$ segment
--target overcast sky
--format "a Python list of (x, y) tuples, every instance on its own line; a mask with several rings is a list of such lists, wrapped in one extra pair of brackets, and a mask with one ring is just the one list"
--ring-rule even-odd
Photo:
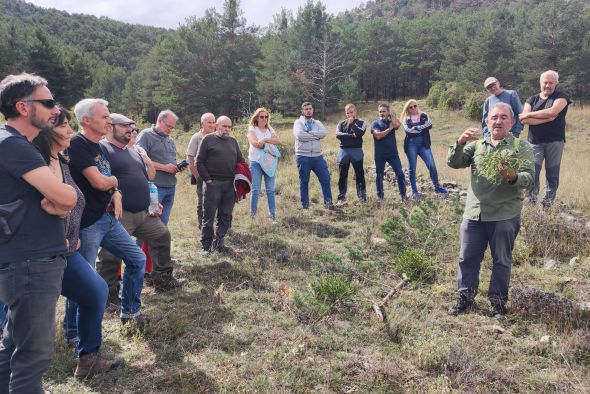
[[(70, 13), (80, 13), (98, 16), (105, 16), (115, 20), (169, 28), (175, 28), (184, 23), (185, 19), (190, 16), (202, 17), (207, 8), (216, 8), (218, 12), (222, 12), (224, 0), (218, 0), (84, 0), (25, 0), (30, 3), (47, 8), (53, 8), (66, 11)], [(291, 9), (295, 16), (298, 8), (304, 4), (307, 0), (241, 0), (240, 5), (248, 25), (265, 26), (273, 22), (273, 15), (279, 13), (282, 8)], [(345, 10), (354, 8), (361, 4), (361, 0), (322, 0), (328, 12), (335, 15)]]

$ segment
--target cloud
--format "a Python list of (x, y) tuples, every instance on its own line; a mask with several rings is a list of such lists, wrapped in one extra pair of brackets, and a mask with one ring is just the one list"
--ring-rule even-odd
[[(216, 8), (217, 12), (223, 12), (223, 3), (218, 0), (174, 0), (93, 0), (84, 2), (77, 0), (28, 0), (28, 2), (45, 8), (53, 8), (66, 11), (70, 13), (80, 13), (106, 17), (116, 20), (131, 23), (170, 28), (176, 28), (185, 22), (186, 18), (191, 16), (202, 17), (208, 8)], [(295, 16), (297, 9), (305, 4), (306, 0), (241, 0), (240, 4), (243, 14), (247, 21), (248, 25), (266, 26), (273, 22), (273, 16), (279, 13), (282, 7), (292, 10)], [(358, 6), (361, 2), (354, 0), (323, 0), (328, 12), (335, 14), (354, 7)]]

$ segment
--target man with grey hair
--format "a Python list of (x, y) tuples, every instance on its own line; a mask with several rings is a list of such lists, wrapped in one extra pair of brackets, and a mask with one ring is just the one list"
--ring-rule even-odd
[[(520, 213), (522, 209), (523, 191), (532, 184), (534, 173), (532, 148), (528, 142), (516, 138), (509, 132), (515, 123), (514, 114), (510, 105), (505, 103), (499, 103), (491, 110), (486, 123), (491, 134), (482, 140), (477, 138), (478, 128), (468, 128), (448, 150), (447, 164), (452, 168), (471, 168), (471, 176), (460, 233), (461, 245), (457, 277), (458, 297), (457, 303), (447, 312), (451, 315), (465, 314), (474, 306), (479, 284), (479, 274), (485, 251), (489, 244), (492, 257), (492, 273), (489, 286), (488, 295), (495, 317), (501, 318), (506, 312), (514, 243), (520, 227)], [(490, 155), (499, 151), (508, 151), (519, 158), (522, 164), (515, 168), (498, 165), (496, 176), (492, 179), (482, 176), (478, 171), (478, 167)]]
[[(80, 234), (80, 254), (94, 266), (99, 247), (103, 247), (124, 261), (126, 266), (123, 278), (120, 316), (122, 323), (134, 322), (141, 326), (145, 322), (141, 310), (141, 294), (143, 285), (146, 257), (119, 221), (122, 214), (122, 194), (118, 187), (118, 179), (111, 174), (111, 166), (108, 152), (99, 143), (106, 135), (112, 133), (112, 125), (107, 101), (100, 99), (85, 99), (76, 104), (74, 111), (82, 131), (72, 138), (69, 150), (70, 162), (73, 178), (86, 198), (86, 205), (82, 214)], [(66, 316), (67, 321), (75, 321), (75, 316)], [(73, 313), (71, 306), (66, 313)]]
[(490, 95), (484, 102), (483, 107), (483, 114), (481, 122), (484, 136), (489, 134), (488, 128), (486, 122), (490, 110), (498, 103), (502, 102), (510, 105), (516, 117), (515, 119), (515, 123), (511, 131), (514, 136), (518, 138), (520, 135), (524, 126), (523, 125), (518, 118), (518, 115), (522, 113), (523, 107), (517, 92), (513, 90), (508, 90), (502, 88), (498, 79), (494, 77), (488, 77), (484, 82), (484, 86)]
[[(203, 193), (203, 222), (201, 232), (202, 256), (209, 256), (211, 249), (221, 252), (228, 250), (224, 244), (224, 238), (231, 225), (232, 213), (236, 200), (236, 192), (234, 188), (234, 177), (236, 173), (236, 165), (244, 160), (237, 141), (229, 135), (232, 128), (232, 121), (226, 116), (221, 116), (217, 119), (216, 131), (204, 137), (200, 145), (197, 155), (197, 171), (205, 183)], [(213, 227), (215, 218), (217, 216), (217, 227), (214, 235)]]
[(555, 199), (559, 181), (560, 167), (565, 141), (566, 114), (571, 101), (563, 92), (556, 90), (559, 80), (558, 72), (549, 70), (542, 73), (540, 77), (540, 93), (528, 98), (525, 104), (523, 112), (519, 117), (523, 124), (529, 125), (528, 141), (533, 145), (535, 160), (535, 179), (528, 193), (529, 202), (536, 203), (540, 185), (540, 173), (544, 160), (546, 173), (545, 194), (541, 203), (545, 207), (549, 207)]
[(203, 209), (203, 181), (198, 172), (195, 159), (197, 155), (199, 148), (201, 142), (205, 136), (214, 132), (216, 127), (215, 118), (214, 114), (210, 113), (206, 113), (201, 116), (200, 123), (201, 127), (199, 131), (194, 134), (191, 138), (186, 153), (187, 159), (189, 162), (189, 169), (191, 173), (191, 183), (193, 183), (193, 178), (196, 185), (197, 199), (197, 217), (199, 229), (202, 227)]
[(159, 200), (163, 207), (161, 218), (162, 222), (167, 225), (169, 220), (175, 197), (176, 173), (185, 169), (186, 167), (177, 165), (176, 150), (175, 142), (171, 136), (172, 132), (176, 126), (178, 118), (171, 110), (167, 109), (160, 112), (157, 118), (156, 124), (142, 131), (138, 137), (137, 141), (137, 145), (143, 148), (154, 164), (156, 171), (156, 177), (154, 182), (158, 188), (158, 192)]
[(50, 366), (54, 354), (55, 320), (56, 305), (62, 289), (62, 278), (66, 263), (64, 255), (67, 251), (64, 229), (63, 217), (76, 205), (77, 195), (74, 189), (56, 177), (32, 142), (42, 129), (55, 126), (56, 118), (60, 112), (44, 78), (25, 73), (17, 75), (9, 75), (0, 82), (0, 111), (6, 119), (6, 123), (0, 126), (0, 302), (8, 306), (8, 323), (3, 328), (3, 337), (0, 347), (0, 393), (42, 393), (42, 376)]

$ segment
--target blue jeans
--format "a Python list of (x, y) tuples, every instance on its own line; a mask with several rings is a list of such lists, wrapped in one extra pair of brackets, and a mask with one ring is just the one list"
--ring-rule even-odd
[(255, 161), (250, 161), (250, 168), (252, 175), (252, 186), (250, 204), (250, 211), (252, 215), (256, 214), (262, 178), (264, 177), (265, 187), (265, 191), (268, 203), (269, 213), (274, 220), (275, 216), (275, 177), (268, 176), (263, 170), (259, 163)]
[(428, 169), (430, 176), (435, 188), (439, 187), (438, 175), (433, 155), (431, 149), (424, 146), (422, 137), (415, 137), (408, 140), (406, 155), (408, 156), (409, 172), (409, 178), (413, 194), (418, 194), (418, 191), (416, 183), (416, 177), (417, 157), (420, 156)]
[(141, 295), (145, 270), (146, 256), (136, 244), (120, 222), (113, 217), (110, 213), (105, 213), (100, 219), (90, 226), (80, 230), (81, 247), (79, 251), (82, 256), (94, 267), (98, 251), (98, 247), (102, 246), (124, 261), (125, 267), (122, 283), (121, 317), (133, 317), (140, 314), (141, 304)]
[(8, 305), (8, 321), (4, 329), (2, 342), (0, 346), (0, 393), (42, 393), (42, 377), (50, 366), (54, 354), (55, 314), (57, 301), (61, 290), (65, 261), (64, 256), (53, 256), (43, 259), (20, 261), (0, 264), (0, 301)]
[(158, 195), (159, 201), (162, 205), (163, 209), (161, 217), (162, 222), (167, 226), (169, 219), (174, 202), (175, 194), (175, 187), (158, 187)]
[[(62, 283), (62, 295), (68, 299), (66, 303), (66, 314), (64, 318), (64, 332), (67, 339), (80, 338), (76, 351), (79, 356), (96, 352), (100, 347), (102, 340), (101, 333), (103, 316), (108, 296), (108, 287), (105, 281), (82, 256), (78, 251), (76, 253), (66, 258), (67, 262)], [(78, 310), (74, 309), (78, 305)]]
[(7, 319), (7, 307), (4, 303), (0, 302), (0, 330), (3, 330), (5, 323), (6, 325)]
[(387, 156), (383, 155), (375, 155), (376, 179), (377, 196), (379, 200), (383, 200), (384, 196), (383, 182), (385, 169), (385, 164), (389, 163), (396, 175), (396, 178), (400, 194), (403, 200), (406, 196), (405, 174), (404, 175), (400, 158), (396, 150), (396, 152)]
[(309, 207), (309, 192), (308, 188), (310, 176), (310, 172), (313, 171), (317, 176), (321, 186), (323, 196), (324, 204), (328, 205), (333, 203), (330, 182), (330, 175), (327, 164), (323, 156), (310, 157), (297, 155), (296, 158), (300, 181), (300, 195), (302, 207), (306, 209)]

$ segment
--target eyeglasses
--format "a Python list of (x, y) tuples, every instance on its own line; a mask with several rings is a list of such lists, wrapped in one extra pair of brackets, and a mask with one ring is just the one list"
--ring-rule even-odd
[(139, 131), (139, 129), (135, 127), (132, 127), (131, 131), (134, 132), (138, 133)]
[(416, 108), (418, 107), (417, 103), (416, 105), (412, 105), (407, 108), (411, 109)]
[(258, 118), (262, 119), (266, 119), (270, 117), (267, 115), (259, 115)]
[(165, 127), (169, 130), (174, 130), (175, 126), (170, 125), (164, 122), (162, 122)]
[(487, 90), (494, 88), (496, 85), (496, 83), (493, 83), (489, 85), (486, 87), (486, 91)]
[(39, 103), (48, 109), (52, 109), (57, 106), (57, 102), (53, 99), (29, 99), (25, 100), (20, 100), (23, 102), (35, 102)]

